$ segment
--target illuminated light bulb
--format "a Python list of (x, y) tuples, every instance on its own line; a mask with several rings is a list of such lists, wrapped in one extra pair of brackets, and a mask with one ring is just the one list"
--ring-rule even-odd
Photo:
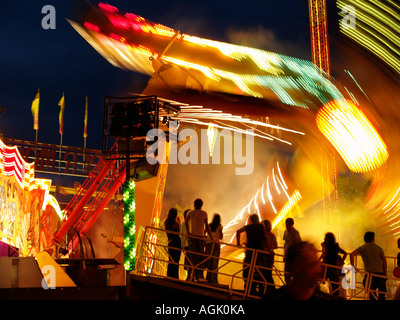
[(112, 13), (120, 11), (115, 7), (111, 5), (102, 3), (99, 3), (98, 5), (102, 10), (107, 11)]
[(368, 172), (376, 169), (386, 162), (389, 156), (386, 145), (376, 130), (363, 113), (352, 101), (347, 100), (333, 101), (325, 105), (318, 113), (316, 119), (318, 128), (337, 150), (351, 171), (362, 173)]
[(135, 211), (136, 207), (135, 198), (135, 181), (127, 181), (124, 185), (124, 189), (123, 193), (124, 197), (124, 219), (123, 217), (124, 225), (124, 256), (125, 261), (124, 263), (125, 269), (129, 271), (133, 269), (135, 264), (134, 261), (136, 253), (135, 248), (135, 235), (136, 231), (135, 220)]
[(130, 222), (130, 218), (128, 214), (124, 214), (123, 221), (124, 225), (129, 223)]
[(112, 34), (111, 32), (110, 37), (121, 42), (125, 43), (126, 41), (126, 39), (125, 38), (120, 36), (113, 33)]
[(130, 245), (130, 238), (128, 237), (127, 236), (124, 240), (124, 246), (127, 247)]
[(153, 33), (164, 36), (171, 37), (175, 36), (176, 32), (175, 30), (166, 26), (160, 24), (156, 24), (155, 26), (154, 24), (154, 31)]

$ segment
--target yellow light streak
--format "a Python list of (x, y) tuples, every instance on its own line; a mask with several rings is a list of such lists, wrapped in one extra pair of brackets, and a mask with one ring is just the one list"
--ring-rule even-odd
[[(243, 223), (243, 219), (245, 218), (245, 213), (249, 215), (256, 210), (260, 220), (262, 219), (259, 206), (259, 201), (258, 197), (260, 196), (264, 206), (266, 202), (264, 196), (264, 192), (265, 192), (275, 213), (277, 215), (275, 220), (276, 222), (278, 218), (280, 213), (281, 216), (285, 214), (291, 210), (290, 206), (296, 204), (300, 201), (301, 197), (299, 191), (296, 190), (291, 198), (287, 192), (286, 193), (287, 186), (282, 176), (281, 179), (276, 175), (276, 180), (280, 185), (286, 196), (288, 200), (283, 208), (278, 213), (272, 200), (273, 200), (271, 192), (269, 185), (269, 180), (270, 176), (268, 175), (265, 181), (248, 203), (230, 222), (224, 227), (224, 232), (230, 231), (234, 226), (240, 224), (238, 223)], [(232, 242), (235, 237), (234, 233), (229, 241)], [(272, 187), (275, 185), (277, 193), (278, 191), (277, 184), (273, 183)], [(280, 163), (276, 162), (277, 167), (279, 168), (279, 164)], [(275, 174), (274, 171), (274, 167), (271, 173)], [(252, 205), (252, 204), (254, 204), (254, 209)], [(277, 170), (280, 171), (280, 169)]]
[(164, 61), (169, 62), (188, 69), (194, 69), (199, 71), (209, 78), (216, 81), (220, 81), (222, 79), (216, 75), (215, 72), (213, 72), (212, 68), (194, 63), (175, 58), (167, 56), (163, 56), (161, 59)]
[[(366, 48), (379, 57), (398, 72), (400, 72), (400, 63), (398, 57), (400, 53), (399, 49), (400, 45), (400, 15), (399, 13), (400, 7), (392, 1), (390, 4), (384, 1), (370, 0), (372, 1), (354, 0), (338, 0), (338, 8), (341, 9), (347, 5), (353, 6), (356, 10), (356, 17), (353, 17), (357, 20), (356, 28), (350, 28), (346, 27), (341, 24), (341, 32), (353, 40)], [(342, 12), (339, 14), (343, 18), (346, 13)]]
[(277, 217), (275, 219), (272, 224), (272, 229), (274, 229), (295, 207), (300, 201), (302, 198), (300, 193), (297, 189), (291, 196), (284, 206), (279, 212)]
[(215, 145), (218, 133), (218, 131), (214, 125), (212, 124), (208, 126), (207, 133), (209, 149), (209, 153), (211, 157), (213, 153), (214, 145)]
[(284, 189), (288, 189), (288, 188), (284, 180), (280, 169), (279, 162), (276, 163), (278, 171), (280, 178), (280, 179), (282, 182), (284, 186)]
[(332, 144), (340, 154), (350, 170), (360, 173), (368, 172), (376, 169), (386, 162), (389, 156), (386, 145), (376, 130), (360, 109), (350, 100), (342, 100), (340, 101), (334, 101), (327, 104), (318, 112), (316, 119), (317, 125), (319, 129)]

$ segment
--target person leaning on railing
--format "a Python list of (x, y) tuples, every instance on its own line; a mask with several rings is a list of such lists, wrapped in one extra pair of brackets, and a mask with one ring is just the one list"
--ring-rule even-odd
[[(244, 281), (246, 286), (248, 279), (249, 273), (249, 269), (248, 264), (250, 264), (254, 253), (256, 254), (256, 265), (263, 266), (263, 255), (259, 253), (255, 253), (255, 250), (265, 250), (267, 246), (266, 245), (266, 231), (264, 225), (259, 221), (259, 217), (256, 213), (249, 216), (249, 224), (248, 224), (237, 230), (236, 234), (237, 246), (240, 246), (240, 237), (241, 233), (246, 233), (247, 239), (246, 248), (249, 248), (250, 250), (246, 249), (245, 256), (243, 262), (245, 265), (243, 269), (243, 275)], [(257, 282), (253, 282), (250, 290), (251, 294), (256, 295), (260, 295), (262, 290), (263, 290), (263, 286)], [(253, 279), (259, 280), (263, 278), (262, 277), (257, 270), (253, 275)]]
[(168, 213), (168, 215), (164, 223), (165, 225), (165, 230), (174, 232), (175, 233), (167, 232), (168, 244), (169, 262), (167, 270), (167, 276), (179, 279), (179, 262), (181, 254), (181, 240), (179, 235), (180, 227), (180, 222), (177, 217), (178, 212), (176, 208), (171, 208)]
[[(361, 255), (364, 265), (364, 267), (367, 273), (372, 274), (370, 289), (372, 291), (379, 290), (378, 300), (385, 300), (386, 285), (387, 277), (387, 263), (385, 255), (383, 250), (380, 246), (375, 243), (375, 233), (371, 231), (367, 231), (364, 236), (365, 244), (354, 250), (350, 255), (350, 263), (355, 268), (354, 259), (356, 255)], [(365, 275), (363, 282), (364, 288), (366, 285), (366, 280), (369, 275)], [(375, 300), (374, 296), (370, 291), (369, 300)], [(380, 276), (373, 276), (378, 275)]]
[[(325, 264), (334, 266), (343, 267), (344, 262), (347, 256), (347, 252), (339, 246), (339, 245), (336, 241), (335, 235), (331, 232), (327, 232), (324, 238), (324, 242), (321, 243), (322, 249), (322, 253), (319, 259), (323, 261)], [(341, 270), (338, 268), (328, 266), (326, 272), (326, 278), (330, 280), (332, 287), (333, 295), (339, 295), (339, 281)], [(343, 256), (339, 256), (340, 252)]]

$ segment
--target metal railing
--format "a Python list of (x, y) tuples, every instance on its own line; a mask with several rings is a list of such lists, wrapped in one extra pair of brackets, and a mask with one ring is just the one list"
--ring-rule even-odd
[[(137, 243), (137, 255), (135, 271), (136, 275), (164, 278), (182, 282), (190, 281), (197, 286), (210, 288), (243, 298), (252, 298), (259, 299), (271, 288), (279, 288), (285, 285), (285, 275), (283, 257), (283, 248), (278, 248), (274, 256), (274, 263), (270, 269), (260, 262), (267, 252), (234, 245), (230, 243), (218, 242), (221, 246), (221, 252), (218, 258), (218, 267), (214, 270), (209, 270), (206, 263), (215, 257), (209, 254), (193, 252), (184, 248), (172, 248), (181, 252), (180, 261), (175, 263), (169, 253), (166, 230), (147, 226), (139, 231)], [(372, 277), (384, 277), (379, 275), (372, 275), (357, 267), (357, 258), (354, 271), (350, 266), (339, 267), (322, 263), (323, 271), (320, 286), (321, 290), (330, 294), (337, 294), (348, 300), (367, 300), (371, 295), (377, 299), (379, 292), (371, 290)], [(189, 269), (217, 274), (218, 283), (212, 283), (200, 281), (194, 283), (192, 279), (187, 279)], [(386, 292), (380, 292), (386, 295), (387, 300), (392, 299), (397, 288), (400, 284), (400, 280), (388, 272), (386, 284)], [(178, 265), (179, 270), (179, 279), (167, 276), (168, 264)], [(340, 276), (338, 282), (327, 278), (327, 267), (336, 269)], [(168, 233), (178, 235), (183, 239), (183, 237), (205, 239), (169, 231)], [(194, 254), (204, 257), (199, 263), (194, 258)], [(246, 251), (251, 258), (249, 261), (243, 262)], [(218, 241), (213, 241), (215, 246)], [(247, 277), (242, 273), (247, 272)]]
[[(255, 294), (251, 289), (255, 287), (265, 287), (269, 285), (280, 286), (284, 285), (283, 278), (283, 271), (279, 271), (275, 266), (271, 269), (266, 268), (256, 264), (260, 253), (266, 253), (262, 251), (246, 248), (236, 246), (229, 243), (218, 242), (223, 247), (218, 258), (218, 267), (214, 270), (207, 269), (207, 262), (215, 257), (208, 254), (195, 252), (181, 248), (172, 248), (180, 251), (181, 255), (179, 263), (171, 261), (168, 249), (168, 244), (165, 230), (151, 227), (146, 227), (145, 231), (142, 231), (138, 239), (137, 254), (137, 261), (135, 272), (137, 275), (166, 278), (178, 281), (186, 281), (188, 271), (184, 269), (199, 270), (206, 272), (214, 273), (218, 275), (218, 283), (210, 283), (201, 281), (193, 283), (199, 286), (206, 287), (211, 287), (216, 290), (243, 297), (260, 297), (260, 294)], [(174, 264), (179, 266), (180, 279), (172, 278), (167, 276), (168, 263)], [(280, 283), (274, 284), (267, 281), (264, 270), (268, 270), (272, 272), (277, 279), (281, 279)], [(250, 261), (245, 264), (242, 257), (246, 250), (252, 253)], [(167, 231), (173, 234), (178, 235), (183, 238), (188, 236), (177, 232)], [(201, 262), (193, 259), (194, 255), (202, 256)], [(199, 237), (191, 236), (190, 238), (205, 239)], [(247, 272), (247, 278), (242, 274)], [(215, 240), (214, 245), (218, 244)]]
[[(356, 256), (354, 268), (348, 265), (341, 267), (322, 263), (323, 268), (323, 274), (321, 282), (325, 287), (327, 292), (331, 294), (338, 294), (348, 300), (369, 300), (370, 298), (373, 300), (378, 300), (380, 294), (384, 295), (386, 300), (392, 300), (398, 287), (400, 286), (400, 279), (395, 277), (391, 271), (394, 269), (396, 257), (385, 257), (389, 260), (393, 260), (393, 269), (388, 263), (388, 271), (386, 276), (366, 272), (360, 265), (362, 264)], [(374, 278), (382, 279), (386, 280), (386, 291), (375, 290), (371, 288), (373, 283), (372, 280)], [(329, 268), (336, 269), (339, 275), (339, 281), (332, 281), (331, 279), (327, 279), (327, 270)]]

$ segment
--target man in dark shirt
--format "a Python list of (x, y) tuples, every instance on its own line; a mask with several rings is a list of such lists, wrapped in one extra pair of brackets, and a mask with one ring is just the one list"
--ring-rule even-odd
[(287, 249), (291, 246), (301, 242), (301, 238), (300, 234), (298, 230), (294, 228), (294, 219), (290, 217), (285, 220), (285, 223), (286, 229), (283, 236), (284, 244), (284, 258), (285, 264), (284, 268), (285, 274), (284, 276), (286, 284), (290, 283), (291, 275), (288, 270), (286, 263)]
[[(247, 240), (246, 244), (246, 248), (249, 248), (257, 250), (265, 250), (267, 246), (266, 245), (266, 231), (264, 225), (260, 223), (258, 214), (252, 214), (249, 219), (250, 223), (239, 229), (236, 233), (237, 245), (240, 246), (240, 237), (241, 233), (246, 232)], [(254, 250), (246, 250), (244, 261), (243, 277), (245, 282), (245, 288), (248, 276), (249, 268), (248, 263), (250, 265)], [(253, 294), (257, 294), (257, 283), (252, 284), (251, 293)], [(262, 256), (259, 254), (257, 254), (257, 259), (256, 264), (261, 265), (261, 260)], [(259, 273), (255, 273), (254, 278), (260, 277)]]

